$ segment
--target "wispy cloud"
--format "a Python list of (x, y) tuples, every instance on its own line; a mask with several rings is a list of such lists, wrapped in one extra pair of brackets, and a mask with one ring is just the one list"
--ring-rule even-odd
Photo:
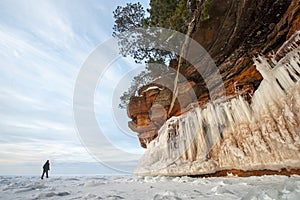
[[(0, 138), (0, 173), (9, 173), (9, 169), (19, 169), (18, 164), (27, 164), (28, 170), (33, 163), (39, 163), (43, 160), (49, 158), (59, 163), (70, 162), (91, 162), (95, 161), (84, 148), (74, 128), (72, 112), (73, 94), (76, 78), (81, 66), (90, 53), (102, 42), (110, 38), (113, 21), (112, 12), (115, 7), (125, 2), (98, 1), (94, 0), (88, 1), (65, 1), (36, 1), (32, 0), (22, 1), (1, 0), (0, 5), (1, 9), (0, 18)], [(133, 64), (132, 60), (126, 60), (114, 65), (107, 73), (103, 79), (103, 86), (102, 91), (96, 91), (101, 97), (96, 99), (95, 105), (98, 110), (105, 110), (105, 112), (97, 112), (98, 118), (107, 120), (104, 127), (110, 139), (116, 141), (118, 148), (134, 153), (139, 151), (139, 146), (136, 138), (127, 138), (116, 125), (112, 116), (111, 106), (105, 107), (99, 106), (108, 99), (112, 102), (112, 91), (115, 90), (119, 79), (131, 69)], [(126, 158), (121, 158), (112, 151), (110, 146), (102, 147), (106, 153), (106, 158), (109, 162), (126, 161)]]

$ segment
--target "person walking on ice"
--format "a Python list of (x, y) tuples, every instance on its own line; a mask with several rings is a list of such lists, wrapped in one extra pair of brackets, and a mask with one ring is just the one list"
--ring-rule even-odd
[(41, 178), (42, 179), (43, 179), (45, 172), (46, 174), (46, 178), (48, 178), (48, 172), (50, 169), (50, 164), (48, 159), (45, 164), (43, 166), (43, 172)]

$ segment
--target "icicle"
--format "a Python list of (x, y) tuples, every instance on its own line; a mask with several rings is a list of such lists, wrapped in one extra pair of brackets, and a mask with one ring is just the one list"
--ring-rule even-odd
[(278, 50), (281, 60), (276, 60), (274, 55), (270, 60), (260, 56), (253, 60), (263, 79), (259, 87), (253, 95), (251, 105), (240, 96), (227, 101), (209, 102), (204, 109), (196, 107), (178, 117), (172, 117), (160, 128), (158, 138), (149, 143), (148, 149), (140, 161), (136, 173), (140, 175), (176, 175), (205, 174), (224, 169), (241, 169), (245, 170), (264, 169), (299, 168), (300, 158), (300, 48), (297, 43), (300, 39), (300, 30), (291, 37), (293, 41), (288, 41)]

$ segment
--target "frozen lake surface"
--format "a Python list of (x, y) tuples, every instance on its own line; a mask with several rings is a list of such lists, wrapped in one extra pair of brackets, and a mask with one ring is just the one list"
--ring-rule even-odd
[(283, 176), (267, 176), (242, 178), (238, 177), (224, 177), (202, 178), (178, 177), (163, 177), (165, 176), (149, 177), (121, 176), (79, 176), (65, 177), (53, 176), (47, 179), (42, 180), (38, 177), (4, 176), (0, 176), (0, 199), (98, 199), (134, 199), (143, 200), (152, 199), (157, 200), (168, 199), (172, 200), (189, 199), (238, 199), (249, 200), (254, 199), (291, 199), (300, 200), (300, 176), (293, 176), (289, 177)]

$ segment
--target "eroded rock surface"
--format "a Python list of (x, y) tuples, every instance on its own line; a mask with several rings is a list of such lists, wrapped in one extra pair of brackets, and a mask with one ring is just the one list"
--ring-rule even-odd
[[(230, 0), (226, 1), (220, 0), (211, 0), (211, 5), (208, 10), (208, 19), (201, 21), (200, 14), (197, 19), (195, 28), (192, 32), (192, 38), (200, 43), (207, 51), (215, 62), (221, 75), (226, 92), (227, 97), (234, 97), (238, 94), (243, 95), (250, 103), (251, 97), (260, 84), (262, 77), (253, 64), (253, 58), (259, 54), (263, 54), (267, 56), (270, 52), (275, 51), (300, 27), (300, 4), (298, 0), (253, 0), (243, 1)], [(131, 98), (128, 108), (128, 115), (132, 120), (129, 124), (130, 128), (139, 134), (139, 139), (142, 147), (147, 148), (146, 144), (156, 138), (159, 130), (166, 120), (173, 116), (178, 116), (190, 109), (191, 102), (204, 107), (210, 99), (207, 87), (207, 84), (194, 66), (186, 64), (180, 69), (180, 74), (185, 78), (179, 80), (179, 91), (177, 100), (171, 112), (169, 111), (172, 95), (173, 85), (168, 83), (172, 83), (174, 79), (174, 71), (177, 67), (177, 60), (170, 61), (170, 73), (161, 78), (165, 80), (171, 80), (166, 84), (150, 84), (141, 88), (139, 96)], [(215, 77), (209, 77), (209, 68), (203, 64), (200, 63), (198, 67), (204, 67), (207, 71), (208, 76), (205, 80), (212, 83), (216, 82)], [(220, 88), (217, 84), (214, 90), (218, 91)]]

